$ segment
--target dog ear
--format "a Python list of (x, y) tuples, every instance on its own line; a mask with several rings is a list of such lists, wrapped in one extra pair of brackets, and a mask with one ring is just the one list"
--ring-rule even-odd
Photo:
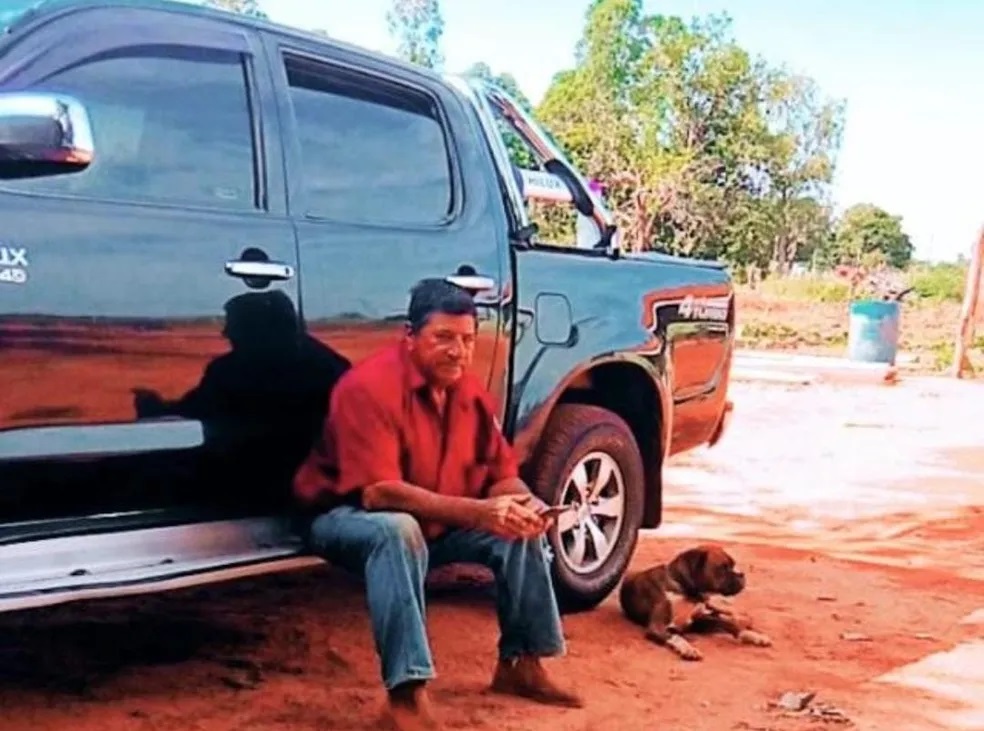
[(706, 543), (697, 547), (705, 551), (708, 561), (718, 564), (726, 565), (733, 564), (734, 560), (731, 556), (721, 545), (714, 543)]
[(706, 546), (700, 546), (692, 550), (690, 567), (694, 578), (702, 576), (706, 568), (710, 556), (710, 552)]
[(684, 551), (673, 559), (667, 568), (669, 575), (681, 588), (689, 596), (695, 596), (703, 593), (702, 580), (703, 574), (708, 558), (708, 550), (703, 546)]

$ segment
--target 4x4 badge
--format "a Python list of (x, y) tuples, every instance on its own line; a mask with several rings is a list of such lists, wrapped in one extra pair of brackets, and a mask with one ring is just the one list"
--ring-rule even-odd
[(22, 284), (27, 281), (28, 258), (26, 249), (0, 246), (0, 283)]

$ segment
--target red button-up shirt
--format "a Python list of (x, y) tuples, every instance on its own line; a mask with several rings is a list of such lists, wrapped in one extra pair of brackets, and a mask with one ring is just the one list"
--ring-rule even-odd
[[(479, 379), (468, 372), (448, 392), (443, 414), (436, 407), (423, 376), (411, 361), (402, 341), (354, 365), (339, 381), (334, 389), (323, 431), (311, 453), (297, 473), (294, 483), (296, 497), (304, 504), (327, 507), (358, 498), (360, 489), (381, 481), (401, 481), (448, 496), (482, 497), (488, 487), (499, 481), (518, 476), (518, 466), (512, 450), (499, 428), (492, 400)], [(442, 532), (443, 526), (423, 526), (430, 537)]]

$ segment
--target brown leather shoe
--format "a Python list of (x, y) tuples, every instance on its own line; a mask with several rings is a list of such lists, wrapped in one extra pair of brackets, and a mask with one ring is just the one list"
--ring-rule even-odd
[(560, 688), (549, 678), (539, 659), (532, 656), (524, 656), (510, 661), (499, 660), (491, 686), (493, 692), (522, 697), (542, 704), (573, 708), (583, 708), (583, 701), (577, 694)]
[(435, 716), (425, 685), (421, 683), (408, 683), (390, 691), (387, 702), (383, 710), (382, 719), (385, 728), (389, 728), (393, 731), (442, 731), (443, 727)]

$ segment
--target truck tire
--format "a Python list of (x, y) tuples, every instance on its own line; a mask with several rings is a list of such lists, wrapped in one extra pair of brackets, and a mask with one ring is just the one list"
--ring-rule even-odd
[(539, 497), (550, 505), (572, 504), (578, 507), (560, 515), (547, 535), (553, 554), (552, 570), (555, 591), (562, 611), (581, 611), (595, 607), (613, 591), (622, 577), (636, 546), (644, 506), (644, 470), (637, 442), (623, 418), (606, 409), (585, 404), (561, 404), (556, 409), (541, 440), (530, 486)]

